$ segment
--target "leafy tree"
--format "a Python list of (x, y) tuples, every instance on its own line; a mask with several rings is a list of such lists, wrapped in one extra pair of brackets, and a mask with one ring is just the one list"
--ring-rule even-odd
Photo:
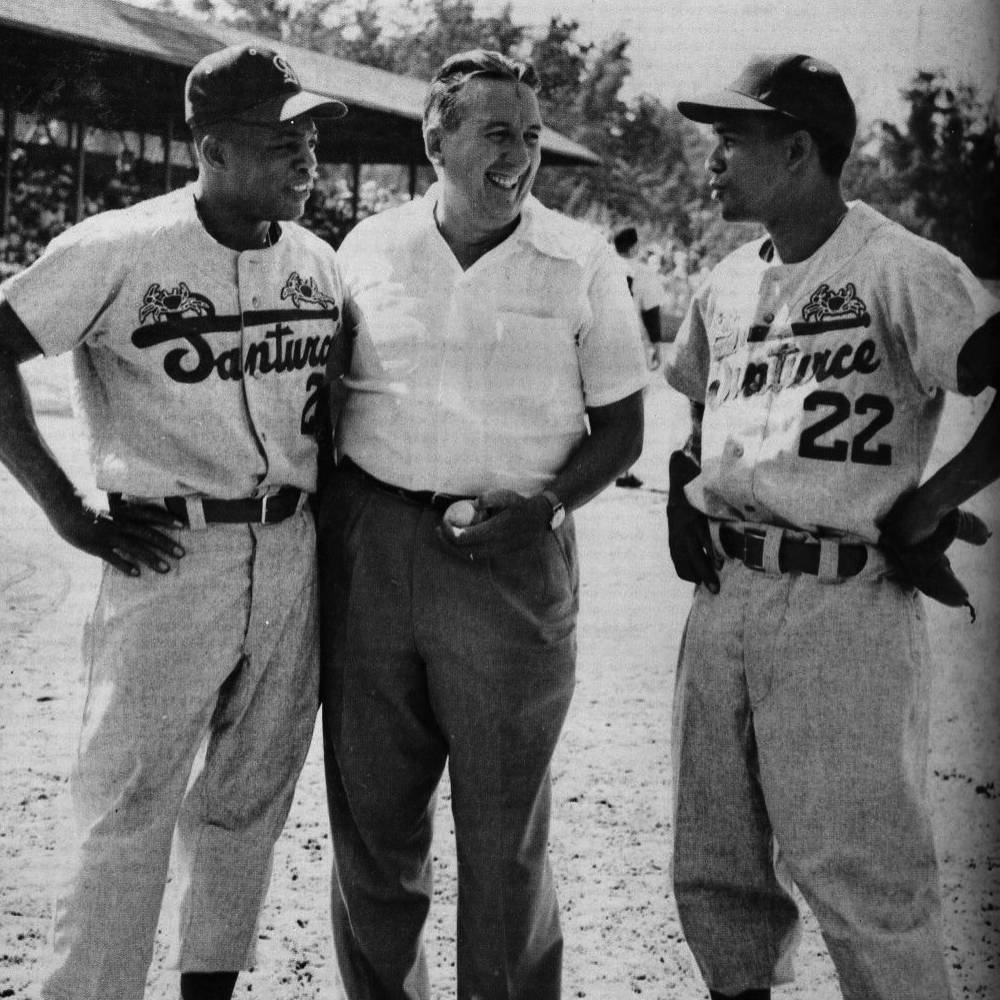
[(849, 162), (844, 184), (852, 195), (863, 198), (916, 233), (938, 242), (962, 258), (977, 275), (989, 278), (1000, 277), (1000, 190), (997, 183), (1000, 160), (1000, 131), (996, 117), (969, 86), (953, 86), (944, 75), (923, 71), (917, 72), (903, 93), (910, 107), (904, 128), (882, 121), (859, 143), (853, 161)]

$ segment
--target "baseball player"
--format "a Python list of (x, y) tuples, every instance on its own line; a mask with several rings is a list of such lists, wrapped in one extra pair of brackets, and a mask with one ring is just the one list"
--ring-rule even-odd
[[(239, 971), (253, 964), (257, 915), (267, 887), (272, 855), (311, 739), (318, 700), (318, 637), (314, 526), (307, 500), (316, 483), (315, 405), (343, 307), (339, 274), (331, 248), (292, 222), (302, 213), (317, 166), (315, 118), (340, 116), (346, 107), (303, 90), (285, 58), (263, 47), (230, 47), (201, 60), (186, 80), (186, 114), (198, 153), (199, 175), (194, 186), (84, 221), (55, 240), (37, 262), (4, 285), (0, 302), (0, 446), (4, 462), (39, 504), (62, 539), (106, 562), (95, 609), (82, 644), (88, 692), (71, 789), (80, 842), (71, 880), (56, 905), (53, 968), (41, 991), (50, 1000), (138, 1000), (143, 996), (174, 834), (181, 899), (175, 954), (183, 1000), (230, 997)], [(108, 492), (109, 513), (88, 509), (39, 436), (16, 365), (31, 357), (70, 351), (98, 487)], [(207, 741), (203, 768), (188, 782), (202, 740)]]
[(662, 341), (660, 310), (666, 299), (664, 286), (655, 270), (649, 265), (638, 259), (638, 234), (635, 227), (630, 226), (618, 231), (613, 238), (615, 249), (621, 261), (631, 295), (641, 322), (641, 332), (649, 370), (654, 371), (660, 367), (661, 361), (658, 347)]
[(711, 124), (717, 141), (707, 163), (713, 195), (726, 220), (760, 221), (768, 233), (722, 260), (692, 301), (667, 370), (668, 381), (704, 409), (699, 467), (683, 452), (671, 457), (670, 549), (678, 575), (697, 583), (679, 659), (674, 719), (675, 815), (674, 887), (683, 927), (712, 997), (768, 998), (771, 986), (790, 981), (799, 921), (789, 884), (797, 885), (818, 920), (847, 999), (942, 1000), (948, 996), (937, 873), (926, 795), (929, 659), (921, 589), (954, 605), (968, 599), (942, 551), (955, 534), (982, 543), (986, 529), (956, 507), (999, 475), (1000, 405), (994, 402), (971, 441), (921, 485), (948, 389), (970, 395), (1000, 383), (997, 304), (956, 257), (841, 194), (840, 174), (855, 134), (855, 107), (837, 70), (807, 55), (755, 57), (729, 89), (677, 105), (687, 118)]
[[(617, 231), (613, 237), (613, 243), (621, 264), (640, 324), (640, 330), (647, 368), (651, 371), (657, 371), (661, 364), (659, 346), (662, 340), (661, 329), (661, 307), (665, 300), (664, 288), (653, 268), (638, 259), (638, 234), (635, 227), (630, 226)], [(642, 486), (642, 482), (631, 469), (615, 479), (616, 486), (624, 488), (638, 488)]]

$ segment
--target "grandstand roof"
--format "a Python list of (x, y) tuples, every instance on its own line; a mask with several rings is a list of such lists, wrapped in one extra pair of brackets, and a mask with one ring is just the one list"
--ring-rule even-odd
[[(115, 0), (0, 0), (0, 76), (4, 100), (24, 109), (47, 109), (51, 115), (72, 114), (100, 127), (125, 128), (161, 133), (169, 120), (180, 131), (183, 125), (183, 83), (189, 69), (203, 56), (224, 46), (261, 37), (209, 22), (196, 21)], [(424, 157), (420, 126), (426, 82), (274, 41), (266, 41), (289, 58), (305, 88), (345, 101), (352, 113), (321, 136), (320, 157), (329, 161), (421, 163)], [(543, 165), (595, 165), (599, 159), (589, 150), (546, 127), (542, 135)]]

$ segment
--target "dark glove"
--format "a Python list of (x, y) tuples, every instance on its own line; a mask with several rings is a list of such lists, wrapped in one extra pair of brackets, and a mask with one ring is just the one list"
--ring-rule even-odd
[(945, 553), (955, 539), (976, 545), (983, 545), (991, 535), (988, 528), (978, 516), (966, 510), (955, 508), (942, 518), (932, 535), (913, 545), (902, 545), (893, 537), (892, 510), (887, 516), (880, 543), (894, 572), (901, 581), (915, 587), (930, 598), (952, 607), (968, 606), (973, 622), (976, 613), (969, 599), (968, 591), (955, 574)]
[(675, 570), (680, 578), (691, 582), (704, 584), (711, 593), (719, 593), (719, 581), (715, 566), (715, 555), (710, 533), (708, 519), (701, 511), (691, 505), (684, 492), (684, 486), (700, 475), (700, 467), (690, 455), (682, 451), (674, 451), (669, 460), (669, 490), (667, 506), (669, 549)]

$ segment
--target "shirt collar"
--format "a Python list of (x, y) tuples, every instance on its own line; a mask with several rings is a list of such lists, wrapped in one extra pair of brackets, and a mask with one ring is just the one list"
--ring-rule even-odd
[[(574, 259), (579, 251), (568, 234), (563, 232), (563, 227), (550, 224), (549, 216), (556, 216), (533, 196), (529, 194), (522, 207), (521, 215), (518, 225), (513, 232), (501, 246), (516, 243), (529, 245), (541, 254), (560, 259)], [(434, 182), (425, 193), (422, 207), (427, 223), (436, 227), (434, 212), (440, 193), (440, 183)]]

